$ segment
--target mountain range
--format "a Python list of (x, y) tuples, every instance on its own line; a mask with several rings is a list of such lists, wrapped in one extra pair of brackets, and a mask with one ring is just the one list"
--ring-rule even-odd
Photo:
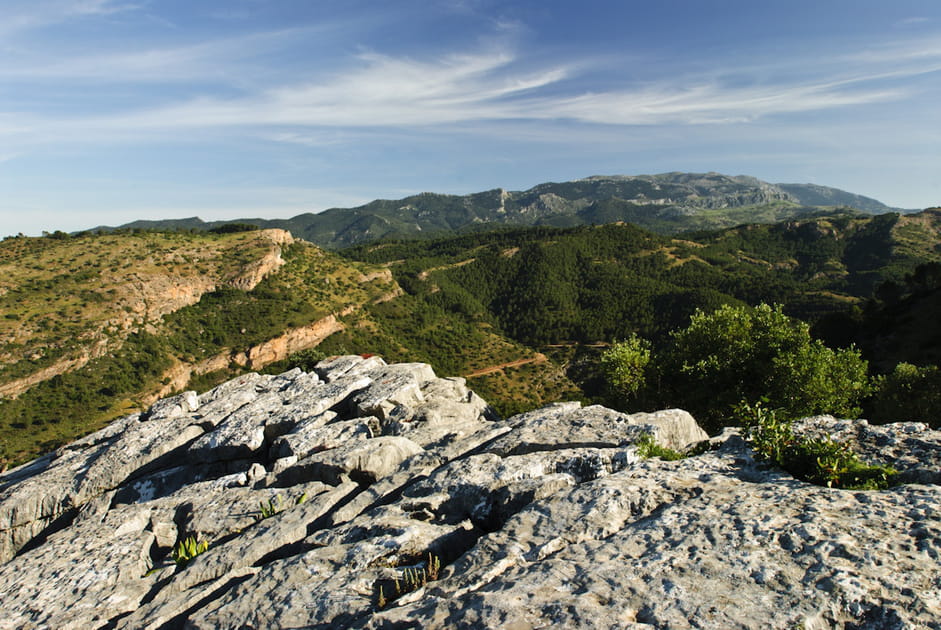
[[(541, 184), (524, 191), (508, 191), (501, 188), (465, 195), (451, 195), (426, 192), (396, 200), (378, 200), (353, 208), (333, 208), (317, 213), (304, 213), (289, 219), (246, 218), (229, 221), (206, 222), (198, 218), (132, 222), (119, 227), (127, 229), (211, 229), (236, 222), (283, 230), (330, 250), (381, 239), (427, 237), (508, 226), (545, 226), (567, 227), (625, 221), (666, 235), (693, 230), (725, 228), (745, 223), (768, 223), (819, 213), (824, 208), (845, 207), (872, 214), (908, 211), (888, 206), (876, 200), (837, 189), (810, 184), (771, 184), (749, 176), (729, 176), (717, 173), (689, 173), (674, 172), (655, 175), (594, 176), (569, 182)], [(98, 227), (105, 232), (114, 228)]]

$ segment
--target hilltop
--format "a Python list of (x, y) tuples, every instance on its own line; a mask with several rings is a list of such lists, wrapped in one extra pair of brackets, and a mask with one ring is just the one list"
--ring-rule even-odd
[(749, 176), (729, 176), (717, 173), (672, 173), (653, 175), (594, 176), (568, 182), (541, 184), (524, 191), (508, 191), (503, 188), (465, 195), (449, 195), (428, 192), (396, 200), (377, 200), (355, 208), (332, 208), (319, 213), (307, 213), (283, 220), (244, 218), (231, 221), (205, 222), (198, 218), (132, 222), (122, 228), (171, 229), (209, 229), (236, 222), (286, 230), (324, 248), (336, 249), (379, 239), (440, 236), (505, 226), (547, 226), (566, 227), (624, 221), (664, 234), (729, 227), (744, 223), (769, 223), (846, 207), (869, 213), (899, 211), (872, 199), (824, 186), (790, 184), (774, 185)]
[(33, 627), (138, 629), (179, 628), (650, 628), (687, 627), (796, 628), (936, 628), (939, 616), (937, 557), (941, 546), (941, 433), (914, 422), (878, 426), (827, 417), (806, 418), (795, 426), (802, 439), (831, 439), (892, 471), (889, 488), (864, 490), (814, 486), (761, 459), (752, 439), (732, 428), (709, 440), (689, 414), (677, 409), (627, 415), (599, 406), (560, 403), (503, 420), (459, 378), (441, 378), (424, 363), (388, 365), (377, 357), (343, 356), (277, 375), (246, 374), (205, 393), (185, 392), (0, 477), (0, 629)]

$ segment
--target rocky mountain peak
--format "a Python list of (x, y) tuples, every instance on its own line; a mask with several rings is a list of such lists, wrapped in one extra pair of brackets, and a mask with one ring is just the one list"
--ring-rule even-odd
[[(296, 369), (278, 376), (247, 374), (200, 395), (191, 391), (169, 398), (0, 477), (0, 597), (5, 611), (0, 628), (138, 628), (303, 627), (328, 628), (687, 627), (935, 627), (941, 612), (938, 554), (941, 547), (941, 433), (914, 422), (879, 427), (822, 416), (803, 420), (800, 431), (826, 433), (901, 471), (907, 484), (884, 491), (843, 491), (809, 485), (756, 461), (747, 443), (733, 429), (709, 440), (688, 413), (678, 410), (633, 414), (563, 402), (503, 420), (459, 378), (440, 378), (427, 364), (387, 364), (376, 356), (342, 356), (323, 361), (309, 374)], [(699, 443), (698, 455), (672, 462), (642, 458), (639, 443), (651, 439), (675, 450)]]

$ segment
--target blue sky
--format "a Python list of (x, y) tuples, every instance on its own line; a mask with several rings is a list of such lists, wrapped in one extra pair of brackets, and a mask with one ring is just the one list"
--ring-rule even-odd
[(513, 190), (592, 175), (700, 171), (753, 175), (771, 182), (809, 182), (838, 187), (910, 209), (941, 205), (941, 2), (904, 0), (762, 0), (556, 1), (415, 0), (3, 0), (0, 28), (0, 235), (116, 225), (137, 219), (279, 217), (427, 191), (465, 193), (501, 187)]

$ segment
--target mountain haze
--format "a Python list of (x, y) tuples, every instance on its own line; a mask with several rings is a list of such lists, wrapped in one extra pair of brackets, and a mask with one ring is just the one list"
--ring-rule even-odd
[(889, 206), (875, 199), (834, 188), (812, 184), (794, 184), (780, 183), (775, 186), (793, 196), (802, 204), (812, 206), (842, 206), (855, 208), (865, 212), (876, 214), (891, 212), (913, 212), (909, 210)]

